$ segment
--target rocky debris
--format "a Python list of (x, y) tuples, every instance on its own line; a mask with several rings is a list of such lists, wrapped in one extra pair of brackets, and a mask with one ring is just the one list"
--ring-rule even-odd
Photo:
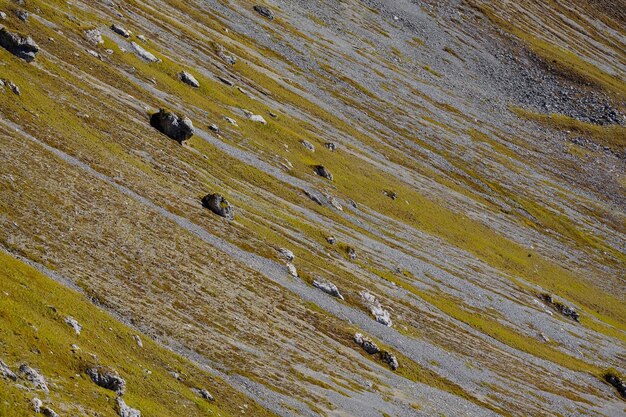
[(131, 45), (136, 55), (143, 60), (150, 63), (155, 63), (160, 62), (160, 59), (140, 46), (140, 45), (133, 41)]
[(323, 203), (321, 199), (318, 195), (313, 193), (306, 190), (304, 192), (306, 195), (308, 197), (313, 201), (318, 204), (321, 205), (323, 205)]
[(191, 87), (198, 88), (200, 87), (200, 84), (197, 80), (193, 75), (186, 71), (182, 71), (179, 73), (179, 77), (181, 81), (191, 86)]
[(20, 374), (28, 381), (33, 384), (36, 389), (39, 389), (47, 393), (50, 392), (45, 379), (41, 373), (25, 364), (22, 364), (19, 369)]
[(379, 347), (370, 339), (357, 332), (354, 336), (354, 341), (363, 348), (363, 350), (369, 354), (375, 354), (380, 352)]
[(329, 180), (329, 181), (333, 181), (333, 176), (327, 168), (322, 165), (319, 165), (315, 166), (315, 172), (316, 174)]
[(16, 9), (15, 14), (20, 21), (25, 22), (27, 21), (29, 17), (29, 13), (27, 11), (23, 10), (17, 10)]
[(126, 385), (126, 381), (114, 370), (107, 367), (97, 366), (86, 369), (86, 372), (95, 384), (103, 388), (116, 392), (120, 396), (125, 393)]
[(193, 391), (197, 393), (200, 397), (209, 401), (214, 401), (214, 397), (205, 389), (196, 388), (198, 389), (193, 389)]
[(216, 214), (229, 220), (234, 220), (234, 209), (226, 199), (222, 195), (217, 193), (212, 193), (214, 194), (209, 194), (202, 198), (202, 202), (203, 206), (207, 208)]
[(284, 248), (280, 248), (279, 251), (280, 254), (288, 261), (293, 261), (295, 258), (295, 256), (292, 251), (289, 250)]
[(224, 120), (225, 120), (230, 124), (236, 126), (238, 126), (237, 121), (229, 117), (225, 116), (224, 115)]
[(394, 355), (387, 351), (383, 351), (380, 356), (383, 361), (389, 365), (391, 369), (395, 371), (399, 368), (399, 364), (397, 359)]
[(55, 411), (48, 407), (44, 407), (41, 409), (41, 413), (46, 417), (59, 417), (59, 416)]
[(328, 149), (333, 152), (336, 151), (337, 148), (335, 143), (329, 142), (325, 143), (324, 146)]
[(333, 236), (330, 236), (326, 237), (326, 240), (329, 244), (334, 245), (336, 242), (336, 238)]
[(577, 322), (581, 321), (579, 313), (572, 308), (558, 301), (554, 300), (550, 294), (544, 293), (539, 295), (540, 299), (549, 306), (563, 315), (572, 319)]
[(89, 29), (91, 30), (87, 30), (83, 33), (85, 34), (85, 38), (91, 43), (96, 45), (103, 44), (104, 42), (101, 33), (98, 29)]
[(370, 310), (371, 314), (375, 317), (376, 321), (386, 326), (391, 327), (393, 323), (392, 322), (390, 313), (385, 309), (382, 306), (375, 296), (370, 293), (366, 291), (362, 291), (360, 294), (363, 300), (366, 305)]
[(339, 291), (336, 285), (326, 280), (313, 280), (313, 286), (330, 295), (339, 299), (344, 300), (344, 298)]
[(351, 247), (348, 247), (347, 249), (347, 253), (349, 257), (349, 259), (353, 261), (357, 259), (357, 255), (355, 249)]
[(300, 142), (303, 147), (308, 150), (312, 152), (316, 151), (314, 145), (309, 142), (305, 140), (303, 140)]
[(260, 123), (264, 125), (268, 124), (267, 123), (265, 119), (260, 115), (256, 115), (249, 111), (242, 109), (242, 110), (244, 114), (249, 120)]
[(626, 382), (613, 372), (608, 370), (604, 375), (605, 381), (612, 385), (618, 392), (623, 398), (626, 398)]
[(143, 343), (139, 335), (133, 335), (133, 338), (134, 340), (140, 348), (143, 348)]
[(33, 406), (34, 413), (40, 413), (43, 404), (41, 400), (38, 398), (36, 397), (31, 400), (32, 407)]
[(65, 318), (65, 323), (72, 327), (77, 335), (80, 335), (82, 328), (82, 327), (78, 322), (77, 320), (70, 316), (69, 316)]
[(121, 36), (125, 38), (130, 38), (131, 34), (132, 33), (121, 26), (116, 24), (112, 24), (111, 26), (111, 30)]
[(262, 16), (271, 20), (275, 19), (274, 18), (274, 14), (273, 11), (268, 8), (268, 7), (260, 5), (256, 5), (253, 7), (256, 12)]
[(294, 264), (290, 262), (286, 262), (288, 263), (286, 264), (289, 272), (292, 276), (297, 278), (298, 277), (298, 273), (296, 268)]
[(8, 365), (1, 360), (0, 361), (0, 377), (12, 380), (12, 381), (16, 381), (17, 379), (17, 375), (12, 371)]
[(397, 193), (394, 191), (389, 191), (385, 190), (384, 192), (383, 190), (383, 194), (388, 197), (392, 199), (392, 200), (396, 200), (398, 197)]
[(30, 36), (26, 37), (19, 34), (10, 32), (3, 27), (0, 27), (0, 45), (14, 55), (28, 62), (32, 62), (39, 51), (39, 47)]
[(226, 78), (219, 76), (218, 75), (218, 80), (227, 85), (231, 87), (233, 87), (235, 85), (234, 82)]
[(160, 108), (159, 112), (155, 113), (151, 116), (150, 122), (151, 126), (173, 139), (181, 143), (190, 138), (195, 132), (192, 122), (187, 116), (180, 116)]
[(141, 417), (141, 413), (139, 410), (129, 407), (124, 401), (121, 397), (117, 397), (116, 402), (117, 400), (117, 404), (119, 415), (121, 417)]

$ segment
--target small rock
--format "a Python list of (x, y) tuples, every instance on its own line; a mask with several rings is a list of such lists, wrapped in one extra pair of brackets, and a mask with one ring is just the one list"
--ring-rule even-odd
[(79, 324), (77, 320), (70, 316), (69, 316), (65, 318), (65, 323), (72, 327), (77, 335), (80, 335), (81, 329), (82, 331), (82, 326)]
[(313, 286), (330, 295), (339, 299), (344, 300), (344, 298), (339, 291), (336, 285), (328, 281), (324, 280), (313, 280)]
[(253, 7), (256, 12), (262, 16), (271, 20), (275, 19), (274, 18), (274, 14), (268, 7), (260, 5), (256, 5)]
[(86, 370), (87, 374), (95, 384), (101, 387), (115, 392), (120, 396), (125, 393), (126, 385), (126, 381), (114, 370), (108, 367), (96, 366)]
[(0, 376), (4, 378), (11, 379), (9, 380), (16, 381), (17, 379), (17, 375), (12, 371), (8, 365), (1, 360), (0, 361)]
[(220, 131), (219, 127), (215, 124), (211, 124), (209, 127), (209, 131), (210, 130), (216, 133), (219, 133)]
[(335, 152), (337, 148), (335, 143), (330, 142), (326, 142), (324, 146), (331, 151)]
[(306, 190), (304, 192), (311, 200), (320, 205), (323, 205), (323, 203), (321, 199), (318, 195), (315, 194)]
[(116, 24), (112, 24), (111, 26), (111, 30), (119, 35), (120, 35), (125, 38), (130, 38), (131, 34), (132, 33), (121, 26)]
[(7, 80), (6, 84), (9, 88), (15, 95), (20, 96), (21, 94), (21, 92), (18, 86), (11, 81)]
[(14, 55), (28, 62), (32, 62), (39, 51), (39, 47), (30, 36), (26, 37), (18, 34), (7, 31), (3, 26), (0, 30), (0, 45)]
[(229, 86), (234, 86), (234, 82), (226, 78), (220, 76), (216, 77), (223, 83)]
[(270, 117), (274, 118), (278, 118), (278, 115), (273, 112), (269, 111), (268, 113), (270, 116)]
[(139, 335), (133, 335), (133, 338), (134, 340), (140, 348), (143, 348), (143, 344), (142, 340)]
[(288, 263), (286, 264), (289, 272), (292, 276), (297, 278), (298, 277), (298, 273), (296, 268), (294, 264), (290, 262), (286, 262)]
[(120, 417), (141, 417), (141, 412), (128, 406), (121, 397), (117, 397), (116, 401), (117, 401), (118, 410), (119, 414)]
[(329, 244), (334, 245), (336, 242), (336, 238), (333, 236), (330, 236), (326, 237), (326, 240)]
[(343, 208), (339, 201), (334, 197), (329, 197), (328, 200), (331, 205), (332, 206), (336, 209), (340, 211), (343, 211)]
[(392, 200), (396, 200), (397, 198), (398, 197), (396, 192), (394, 191), (385, 191), (387, 190), (383, 191), (383, 194), (388, 197), (392, 199)]
[(179, 74), (179, 78), (185, 83), (195, 88), (199, 88), (200, 86), (199, 82), (197, 81), (193, 75), (185, 71), (181, 71)]
[(282, 256), (288, 261), (293, 261), (295, 258), (295, 256), (292, 251), (289, 250), (284, 248), (280, 248), (279, 251)]
[(147, 40), (145, 36), (141, 34), (142, 35), (138, 35), (137, 38), (138, 39), (143, 42), (147, 42)]
[(32, 368), (25, 364), (22, 364), (19, 369), (19, 371), (27, 381), (31, 382), (35, 387), (36, 389), (40, 389), (48, 394), (49, 390), (45, 378), (36, 370)]
[(27, 11), (23, 10), (16, 10), (15, 13), (19, 20), (25, 22), (28, 20), (29, 14)]
[(205, 389), (199, 389), (199, 388), (194, 390), (199, 396), (209, 401), (214, 401), (214, 397)]
[(220, 45), (219, 44), (217, 51), (218, 56), (223, 60), (230, 65), (232, 65), (236, 64), (237, 60), (238, 59), (234, 56), (226, 53), (225, 49)]
[(6, 20), (7, 16), (5, 12), (0, 12), (0, 20)]
[(380, 350), (376, 344), (368, 338), (357, 332), (354, 337), (354, 341), (359, 345), (369, 354), (374, 354), (380, 352)]
[(43, 407), (41, 411), (42, 414), (47, 417), (59, 417), (59, 416), (55, 411), (50, 408), (46, 407)]
[(140, 46), (140, 45), (133, 41), (131, 45), (136, 55), (143, 60), (150, 63), (155, 63), (160, 62), (160, 59)]
[(304, 148), (314, 153), (315, 149), (314, 145), (309, 142), (305, 140), (303, 140), (300, 142)]
[(320, 176), (325, 178), (331, 181), (333, 181), (333, 176), (327, 168), (322, 165), (319, 165), (315, 166), (315, 173)]
[(243, 110), (242, 108), (242, 110), (244, 114), (248, 119), (252, 121), (262, 123), (260, 124), (266, 125), (267, 123), (265, 119), (260, 115), (256, 115), (246, 110)]
[(237, 121), (229, 117), (225, 116), (224, 115), (224, 120), (225, 120), (229, 123), (235, 126), (238, 126)]
[(202, 202), (203, 206), (207, 208), (216, 214), (229, 220), (234, 220), (234, 209), (226, 199), (220, 194), (215, 193), (213, 194), (209, 194), (202, 198)]
[(395, 371), (399, 368), (399, 364), (397, 359), (394, 355), (387, 351), (385, 351), (381, 353), (381, 359), (390, 366), (391, 369)]
[(41, 400), (38, 398), (36, 397), (31, 400), (32, 407), (33, 406), (34, 413), (39, 413), (41, 412), (41, 408), (43, 404)]
[(91, 43), (96, 45), (103, 44), (104, 42), (101, 33), (98, 29), (91, 29), (84, 32), (85, 34), (86, 39)]
[(179, 116), (160, 108), (159, 112), (155, 113), (151, 117), (150, 122), (151, 126), (173, 139), (181, 143), (190, 138), (195, 133), (192, 122), (188, 117)]
[(348, 247), (347, 250), (347, 254), (348, 252), (349, 259), (353, 261), (357, 259), (357, 255), (355, 249), (351, 247)]
[(539, 298), (545, 302), (549, 306), (563, 315), (570, 318), (577, 322), (581, 321), (579, 313), (572, 308), (558, 301), (555, 301), (551, 295), (546, 293), (544, 293), (539, 295)]

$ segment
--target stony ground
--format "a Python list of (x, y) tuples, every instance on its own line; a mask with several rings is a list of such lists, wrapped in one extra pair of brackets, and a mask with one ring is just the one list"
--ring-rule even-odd
[[(418, 416), (561, 415), (621, 416), (626, 412), (625, 400), (603, 376), (626, 374), (626, 39), (623, 1), (419, 1), (89, 1), (0, 1), (6, 30), (31, 36), (40, 49), (29, 63), (0, 48), (0, 164), (0, 283), (0, 361), (15, 371), (24, 362), (42, 371), (51, 386), (48, 394), (20, 375), (15, 382), (0, 371), (0, 415), (32, 416), (35, 395), (61, 416), (125, 416), (112, 392), (91, 383), (82, 368), (97, 357), (129, 380), (124, 402), (146, 415)], [(181, 145), (151, 126), (151, 117), (160, 107), (191, 119), (195, 134)], [(202, 205), (204, 195), (219, 192), (233, 207), (234, 219), (221, 217)], [(382, 352), (368, 355), (353, 338), (359, 331)], [(71, 314), (84, 329), (78, 340), (60, 314)], [(341, 297), (321, 291), (319, 282), (334, 284)], [(215, 398), (211, 402), (197, 393), (206, 387)], [(50, 314), (52, 292), (61, 313)], [(138, 349), (133, 334), (146, 341), (146, 350)], [(108, 350), (98, 340), (116, 340)]]

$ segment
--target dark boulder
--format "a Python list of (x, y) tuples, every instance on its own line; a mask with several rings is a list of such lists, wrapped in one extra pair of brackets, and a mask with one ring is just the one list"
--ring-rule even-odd
[(26, 37), (18, 34), (7, 31), (5, 27), (0, 27), (0, 46), (12, 53), (14, 55), (28, 62), (32, 62), (35, 58), (36, 53), (39, 51), (39, 47), (30, 36)]
[(366, 353), (371, 354), (379, 353), (381, 351), (380, 350), (376, 344), (368, 338), (364, 336), (360, 333), (356, 333), (354, 336), (354, 340), (357, 344), (361, 346)]
[(131, 35), (131, 33), (123, 27), (116, 24), (112, 24), (111, 26), (111, 30), (116, 33), (125, 38), (129, 38)]
[(256, 12), (262, 16), (271, 20), (275, 19), (274, 18), (274, 14), (273, 11), (268, 8), (269, 7), (258, 5), (256, 5), (253, 7)]
[(335, 152), (337, 148), (335, 143), (330, 142), (326, 142), (324, 146), (331, 151)]
[(98, 366), (87, 369), (86, 372), (95, 384), (101, 387), (115, 392), (120, 396), (125, 393), (126, 385), (126, 381), (114, 370), (106, 367)]
[(191, 120), (187, 117), (183, 116), (179, 116), (166, 110), (160, 109), (159, 112), (155, 113), (151, 116), (150, 122), (151, 126), (173, 139), (181, 143), (193, 136), (194, 132), (194, 128)]
[(220, 194), (215, 193), (213, 194), (209, 194), (202, 198), (202, 202), (203, 206), (207, 208), (216, 214), (229, 220), (234, 220), (234, 209), (226, 199)]
[(615, 387), (618, 392), (622, 397), (626, 398), (626, 384), (622, 379), (612, 372), (609, 371), (604, 374), (604, 377), (605, 381), (612, 385), (614, 387)]
[(315, 166), (315, 173), (320, 176), (325, 178), (331, 181), (333, 181), (333, 176), (327, 168), (322, 165), (319, 165)]
[(394, 355), (387, 351), (383, 351), (380, 356), (383, 361), (389, 365), (391, 369), (395, 371), (399, 368), (399, 364), (397, 359)]

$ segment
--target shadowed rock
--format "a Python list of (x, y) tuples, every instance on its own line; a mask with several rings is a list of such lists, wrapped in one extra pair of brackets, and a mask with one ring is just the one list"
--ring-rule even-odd
[(336, 285), (328, 281), (320, 280), (314, 280), (313, 282), (313, 286), (330, 295), (339, 299), (344, 300), (344, 298), (339, 291)]
[(326, 142), (324, 146), (331, 151), (333, 151), (333, 152), (337, 149), (336, 144), (331, 142)]
[(38, 398), (36, 397), (31, 400), (32, 407), (33, 406), (34, 413), (40, 413), (43, 404), (41, 400)]
[(285, 248), (281, 248), (280, 247), (279, 252), (283, 258), (284, 257), (287, 261), (293, 261), (295, 258), (295, 256), (291, 250)]
[(399, 363), (397, 359), (394, 355), (387, 351), (385, 351), (381, 353), (381, 359), (390, 366), (391, 369), (395, 371), (399, 368)]
[(40, 389), (45, 392), (49, 392), (49, 390), (45, 378), (36, 370), (32, 368), (25, 364), (20, 366), (19, 371), (25, 379), (33, 384), (35, 388)]
[(42, 407), (41, 413), (46, 417), (59, 417), (59, 416), (55, 411), (48, 407), (44, 407), (43, 409)]
[(234, 220), (234, 209), (226, 199), (220, 194), (215, 193), (213, 194), (209, 194), (202, 198), (202, 202), (203, 206), (207, 208), (216, 214), (229, 220)]
[(199, 88), (200, 86), (199, 82), (197, 81), (193, 75), (185, 71), (183, 71), (179, 73), (179, 78), (185, 83), (195, 88)]
[(364, 351), (369, 354), (374, 354), (380, 352), (380, 350), (378, 346), (370, 339), (357, 332), (354, 336), (354, 341), (363, 348)]
[(38, 46), (30, 36), (26, 37), (18, 34), (7, 31), (5, 27), (0, 27), (0, 45), (14, 55), (28, 62), (32, 62), (39, 50)]
[(262, 16), (271, 20), (275, 19), (274, 18), (274, 14), (273, 11), (268, 8), (268, 7), (260, 5), (255, 5), (254, 8), (255, 11)]
[(121, 26), (116, 24), (112, 24), (111, 29), (114, 32), (120, 35), (125, 38), (129, 38), (131, 34), (130, 31), (127, 30)]
[(101, 387), (115, 392), (120, 396), (125, 393), (126, 385), (126, 381), (114, 370), (106, 367), (98, 366), (87, 369), (86, 372), (95, 384)]
[(0, 377), (6, 378), (16, 382), (17, 379), (17, 375), (11, 370), (7, 364), (0, 360)]
[(300, 142), (303, 147), (312, 152), (316, 151), (314, 145), (309, 142), (305, 140), (303, 140)]
[(322, 165), (319, 165), (315, 166), (315, 173), (320, 176), (325, 178), (331, 181), (333, 181), (333, 176), (327, 168)]
[(155, 113), (151, 116), (150, 123), (152, 126), (169, 137), (181, 143), (193, 136), (195, 131), (191, 120), (185, 116), (180, 116), (160, 108), (159, 112)]
[(201, 397), (209, 401), (214, 401), (214, 397), (205, 389), (200, 389), (198, 388), (193, 390)]

